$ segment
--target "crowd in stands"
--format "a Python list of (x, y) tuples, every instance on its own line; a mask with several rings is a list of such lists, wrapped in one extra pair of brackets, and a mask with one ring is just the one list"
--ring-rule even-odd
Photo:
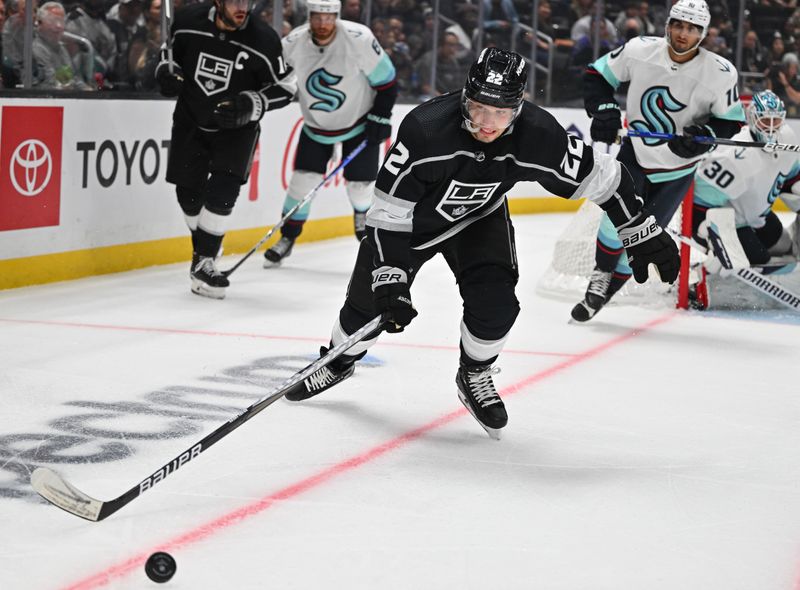
[[(594, 59), (596, 42), (600, 56), (638, 35), (662, 35), (669, 5), (658, 1), (626, 0), (605, 2), (605, 17), (597, 21), (594, 0), (540, 0), (538, 10), (538, 36), (531, 35), (532, 0), (441, 0), (437, 47), (433, 47), (435, 20), (431, 0), (371, 0), (342, 0), (342, 18), (368, 24), (397, 67), (401, 99), (415, 101), (460, 88), (478, 47), (494, 45), (515, 50), (529, 57), (534, 50), (538, 64), (548, 68), (552, 57), (552, 79), (555, 99), (577, 98), (580, 94), (580, 72)], [(161, 42), (160, 0), (0, 0), (2, 88), (18, 88), (22, 73), (25, 2), (31, 2), (34, 10), (33, 88), (46, 89), (155, 91), (154, 71)], [(771, 88), (786, 102), (791, 114), (800, 114), (800, 5), (797, 0), (745, 0), (744, 37), (740, 67), (745, 94)], [(734, 0), (709, 0), (712, 19), (704, 47), (735, 62), (739, 3)], [(307, 21), (306, 0), (283, 0), (281, 35)], [(273, 0), (258, 0), (252, 16), (273, 24)], [(479, 2), (483, 3), (484, 29), (479, 31)], [(173, 0), (175, 9), (198, 0)], [(435, 79), (431, 79), (435, 60)]]

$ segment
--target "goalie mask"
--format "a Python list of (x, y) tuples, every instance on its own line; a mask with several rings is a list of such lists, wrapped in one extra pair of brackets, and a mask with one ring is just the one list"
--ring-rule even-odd
[[(217, 15), (224, 24), (229, 27), (236, 30), (244, 28), (247, 24), (254, 6), (255, 0), (213, 0)], [(247, 15), (241, 23), (238, 23), (232, 19), (226, 10), (227, 7), (240, 7), (246, 11)]]
[(710, 12), (705, 0), (680, 0), (671, 7), (665, 28), (665, 36), (671, 48), (672, 46), (669, 29), (671, 21), (681, 21), (693, 24), (700, 29), (700, 37), (696, 45), (685, 51), (679, 52), (673, 48), (676, 54), (680, 55), (684, 55), (698, 48), (707, 34), (711, 18)]
[(498, 126), (508, 127), (512, 124), (521, 111), (527, 79), (528, 65), (519, 54), (493, 47), (483, 49), (477, 60), (470, 68), (465, 86), (462, 92), (461, 107), (468, 131), (475, 133), (481, 128), (480, 122), (474, 121), (476, 111), (491, 111), (497, 120)]
[(780, 130), (786, 117), (786, 109), (783, 101), (772, 91), (763, 91), (753, 95), (751, 104), (747, 107), (747, 120), (750, 131), (754, 138), (758, 141), (769, 143), (773, 143), (777, 141)]

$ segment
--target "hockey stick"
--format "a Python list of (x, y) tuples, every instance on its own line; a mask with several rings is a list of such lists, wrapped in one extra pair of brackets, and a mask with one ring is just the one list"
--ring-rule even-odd
[(276, 231), (283, 226), (296, 211), (313, 199), (319, 189), (355, 158), (367, 146), (367, 141), (364, 140), (354, 148), (348, 156), (343, 159), (337, 167), (320, 181), (320, 183), (291, 208), (268, 232), (265, 236), (248, 251), (235, 265), (221, 273), (225, 276), (229, 276), (238, 268), (254, 253), (273, 236)]
[[(795, 311), (800, 311), (800, 297), (791, 291), (769, 279), (762, 274), (750, 268), (744, 268), (734, 269), (731, 259), (715, 225), (711, 223), (708, 228), (709, 241), (716, 257), (727, 272), (724, 274), (732, 276), (743, 282), (752, 288), (762, 293)], [(669, 232), (680, 241), (704, 253), (709, 252), (699, 244), (668, 227)]]
[(757, 148), (762, 148), (769, 152), (781, 151), (796, 152), (800, 152), (800, 145), (796, 144), (791, 144), (743, 141), (720, 138), (709, 136), (685, 136), (668, 133), (655, 133), (633, 130), (629, 130), (627, 136), (631, 137), (648, 138), (670, 140), (677, 137), (689, 138), (698, 143)]
[(31, 476), (31, 485), (37, 493), (56, 506), (72, 514), (91, 521), (103, 520), (129, 503), (206, 450), (215, 443), (252, 418), (277, 400), (284, 396), (288, 388), (302, 381), (318, 370), (326, 366), (371, 333), (380, 327), (383, 320), (382, 316), (377, 316), (338, 345), (329, 350), (325, 355), (293, 375), (269, 395), (254, 403), (237, 416), (224, 424), (117, 498), (107, 501), (96, 500), (74, 487), (54, 471), (45, 467), (40, 467), (34, 470)]
[(167, 57), (168, 69), (170, 74), (174, 74), (174, 64), (171, 34), (172, 16), (172, 0), (163, 0), (161, 10), (161, 26), (162, 38), (165, 44)]

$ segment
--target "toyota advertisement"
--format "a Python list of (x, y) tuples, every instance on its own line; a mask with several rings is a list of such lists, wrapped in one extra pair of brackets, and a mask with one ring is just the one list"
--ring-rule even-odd
[[(5, 99), (0, 109), (0, 261), (185, 237), (188, 233), (175, 197), (174, 187), (165, 182), (173, 102), (163, 100), (143, 101), (121, 100), (31, 99)], [(266, 228), (279, 219), (303, 119), (296, 103), (277, 112), (265, 114), (257, 158), (248, 184), (243, 186), (231, 219), (231, 231)], [(352, 216), (341, 173), (315, 199), (310, 220)], [(580, 136), (589, 125), (582, 110), (554, 110), (564, 126)], [(516, 187), (513, 194), (528, 197), (547, 195), (538, 185)], [(394, 129), (414, 105), (397, 105), (394, 117)]]

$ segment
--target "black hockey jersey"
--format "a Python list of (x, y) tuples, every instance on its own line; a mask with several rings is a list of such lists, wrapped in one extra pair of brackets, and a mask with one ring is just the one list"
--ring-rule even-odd
[(475, 221), (490, 214), (503, 205), (507, 191), (520, 181), (535, 181), (554, 194), (567, 198), (589, 198), (605, 209), (616, 226), (626, 223), (636, 216), (643, 202), (636, 196), (630, 176), (612, 156), (596, 152), (577, 137), (568, 134), (550, 113), (527, 101), (512, 127), (491, 143), (483, 143), (473, 138), (464, 125), (460, 102), (460, 91), (435, 98), (413, 109), (401, 123), (397, 137), (379, 172), (375, 187), (375, 202), (367, 216), (367, 225), (376, 230), (368, 233), (381, 257), (381, 262), (408, 268), (409, 248), (425, 249), (440, 243)]
[[(290, 102), (296, 90), (294, 78), (283, 59), (280, 39), (274, 30), (258, 19), (250, 18), (246, 26), (236, 31), (224, 31), (217, 28), (215, 22), (216, 8), (208, 4), (190, 5), (176, 12), (172, 28), (173, 60), (184, 71), (184, 84), (175, 109), (187, 114), (201, 127), (213, 129), (217, 126), (212, 120), (212, 113), (218, 102), (246, 90), (261, 91), (268, 103), (268, 110), (284, 106)], [(158, 67), (168, 67), (163, 60)]]

